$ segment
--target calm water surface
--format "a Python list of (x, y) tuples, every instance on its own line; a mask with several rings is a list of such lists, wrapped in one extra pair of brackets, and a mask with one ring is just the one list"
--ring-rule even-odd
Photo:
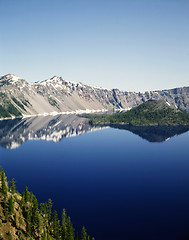
[(17, 187), (20, 192), (24, 191), (26, 185), (37, 197), (40, 202), (46, 202), (49, 197), (53, 199), (54, 208), (61, 214), (62, 208), (66, 208), (76, 229), (80, 230), (81, 226), (85, 225), (89, 234), (94, 236), (96, 240), (157, 240), (189, 239), (189, 231), (189, 132), (171, 138), (167, 141), (159, 143), (149, 142), (126, 130), (107, 128), (97, 131), (83, 134), (75, 137), (65, 138), (58, 142), (39, 140), (33, 140), (27, 141), (15, 149), (7, 149), (0, 146), (0, 163), (9, 179), (15, 178)]

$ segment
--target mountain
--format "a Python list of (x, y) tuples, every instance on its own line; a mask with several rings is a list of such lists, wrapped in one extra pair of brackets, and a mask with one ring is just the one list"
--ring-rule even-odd
[(160, 99), (164, 100), (170, 104), (170, 106), (178, 107), (189, 112), (189, 87), (178, 88), (167, 90), (157, 91), (153, 91), (141, 93), (123, 91), (116, 89), (110, 90), (97, 87), (93, 87), (80, 83), (73, 83), (66, 81), (60, 77), (55, 76), (50, 79), (33, 83), (29, 83), (25, 80), (13, 74), (7, 74), (7, 75), (0, 77), (0, 118), (7, 118), (23, 116), (31, 116), (64, 113), (77, 113), (105, 111), (116, 109), (123, 110), (127, 110), (140, 104), (150, 99)]
[(101, 124), (99, 125), (108, 124), (120, 124), (138, 126), (189, 126), (189, 114), (185, 112), (185, 111), (175, 107), (170, 107), (170, 104), (169, 104), (163, 100), (148, 100), (148, 101), (138, 106), (133, 108), (127, 112), (111, 114), (111, 115), (106, 114), (100, 115), (95, 114), (91, 115), (87, 115), (90, 119), (90, 123), (94, 125), (95, 124)]

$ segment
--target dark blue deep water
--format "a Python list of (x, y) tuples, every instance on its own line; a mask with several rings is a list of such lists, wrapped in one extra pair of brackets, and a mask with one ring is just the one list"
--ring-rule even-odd
[(149, 142), (128, 131), (111, 128), (107, 128), (97, 131), (83, 134), (79, 136), (63, 139), (59, 142), (55, 143), (51, 141), (39, 140), (28, 140), (18, 148), (10, 150), (0, 147), (0, 164), (3, 168), (9, 180), (15, 178), (18, 191), (23, 192), (26, 185), (37, 197), (40, 202), (44, 202), (51, 198), (55, 209), (61, 214), (62, 209), (65, 208), (75, 227), (78, 231), (84, 224), (90, 236), (95, 236), (95, 240), (164, 240), (189, 239), (189, 132), (171, 138), (167, 141), (161, 142)]

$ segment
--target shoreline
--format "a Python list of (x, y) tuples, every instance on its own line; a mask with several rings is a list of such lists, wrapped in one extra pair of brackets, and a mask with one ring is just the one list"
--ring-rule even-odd
[(87, 113), (85, 114), (94, 113), (101, 113), (99, 112), (103, 113), (109, 111), (108, 109), (101, 109), (93, 110), (95, 109), (89, 110), (91, 109), (81, 110), (82, 109), (73, 111), (58, 112), (54, 111), (54, 112), (47, 113), (47, 112), (35, 114), (27, 114), (29, 115), (24, 114), (22, 115), (17, 117), (13, 116), (10, 117), (0, 118), (0, 121), (7, 120), (13, 120), (19, 118), (23, 119), (26, 118), (34, 117), (45, 116), (43, 117), (48, 116), (64, 115), (75, 114), (83, 114)]

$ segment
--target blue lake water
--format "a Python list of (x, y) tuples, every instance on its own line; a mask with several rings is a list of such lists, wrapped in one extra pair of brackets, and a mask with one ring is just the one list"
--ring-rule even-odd
[[(173, 137), (167, 141), (157, 142), (150, 142), (127, 130), (112, 128), (107, 128), (96, 131), (85, 133), (78, 136), (64, 138), (60, 141), (54, 143), (48, 135), (45, 140), (36, 140), (40, 131), (36, 130), (35, 137), (30, 137), (22, 144), (16, 148), (10, 149), (5, 148), (5, 143), (0, 149), (0, 164), (3, 168), (9, 180), (15, 178), (17, 188), (20, 192), (24, 191), (26, 185), (37, 197), (40, 202), (44, 202), (51, 198), (55, 209), (61, 214), (62, 209), (65, 208), (75, 227), (78, 231), (84, 224), (90, 236), (95, 236), (95, 240), (144, 240), (165, 240), (188, 239), (189, 233), (189, 131)], [(6, 136), (10, 135), (9, 144), (14, 137), (6, 130)], [(15, 133), (21, 124), (10, 131)], [(27, 131), (25, 125), (22, 135)], [(42, 131), (48, 131), (46, 126)], [(78, 135), (74, 133), (72, 128), (72, 135)], [(56, 120), (53, 124), (57, 126)], [(42, 139), (41, 135), (37, 139)]]

